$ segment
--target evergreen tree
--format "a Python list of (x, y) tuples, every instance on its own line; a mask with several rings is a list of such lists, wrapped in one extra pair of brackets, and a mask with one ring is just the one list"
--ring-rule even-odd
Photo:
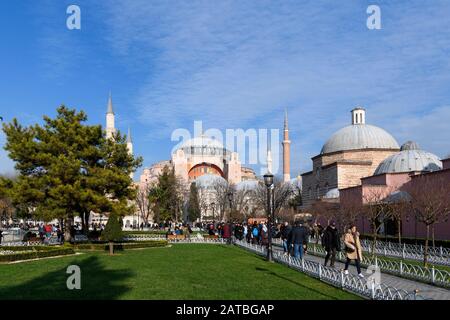
[(109, 242), (109, 251), (110, 255), (114, 255), (114, 242), (122, 240), (123, 237), (122, 228), (120, 224), (118, 215), (114, 212), (113, 211), (110, 215), (107, 223), (104, 230), (102, 231), (101, 238), (104, 240)]
[(195, 182), (191, 184), (189, 198), (188, 207), (187, 212), (188, 210), (188, 218), (190, 222), (193, 222), (200, 218), (201, 213), (198, 195), (198, 190)]
[(149, 193), (149, 199), (154, 205), (154, 218), (156, 222), (172, 220), (177, 221), (180, 215), (183, 199), (183, 192), (181, 183), (175, 174), (173, 169), (165, 166), (162, 172), (158, 177), (158, 182), (151, 189)]
[(71, 238), (70, 230), (75, 216), (81, 215), (85, 231), (90, 211), (101, 212), (120, 212), (125, 215), (129, 210), (128, 201), (134, 198), (134, 188), (129, 188), (132, 182), (129, 174), (141, 165), (142, 159), (136, 159), (127, 152), (125, 137), (117, 133), (113, 141), (106, 138), (101, 126), (90, 126), (83, 124), (87, 119), (87, 114), (61, 106), (57, 110), (56, 119), (44, 116), (44, 126), (36, 125), (24, 128), (15, 118), (11, 123), (2, 125), (7, 139), (5, 146), (11, 159), (15, 161), (15, 167), (20, 173), (12, 192), (14, 202), (44, 221), (59, 219), (64, 227), (67, 241)]

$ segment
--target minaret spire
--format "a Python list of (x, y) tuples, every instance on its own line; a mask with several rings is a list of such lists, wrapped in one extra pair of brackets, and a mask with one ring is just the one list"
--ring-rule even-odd
[(287, 108), (285, 108), (285, 112), (284, 123), (284, 130), (288, 130), (288, 119)]
[(107, 113), (110, 114), (114, 114), (112, 102), (111, 92), (110, 90), (109, 95), (108, 102)]
[(290, 145), (291, 141), (289, 139), (288, 118), (287, 109), (285, 109), (284, 126), (284, 132), (282, 146), (283, 144), (283, 181), (285, 182), (289, 182), (290, 180)]
[(115, 117), (113, 109), (111, 93), (111, 91), (110, 90), (109, 95), (107, 108), (106, 119), (106, 134), (107, 138), (112, 138), (115, 132), (116, 132), (115, 125)]

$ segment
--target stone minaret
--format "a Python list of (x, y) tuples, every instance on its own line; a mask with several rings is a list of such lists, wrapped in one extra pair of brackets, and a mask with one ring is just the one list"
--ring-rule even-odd
[(271, 151), (271, 144), (270, 146), (271, 141), (269, 140), (268, 139), (267, 150), (267, 173), (271, 173), (273, 174), (272, 158)]
[(111, 94), (111, 92), (109, 95), (107, 111), (106, 116), (106, 136), (108, 139), (114, 137), (112, 136), (116, 133), (115, 124), (115, 117), (113, 109)]
[[(130, 155), (133, 155), (133, 144), (131, 135), (131, 131), (129, 127), (128, 129), (127, 140), (127, 148)], [(131, 179), (135, 178), (134, 177), (134, 175), (133, 171), (130, 175)]]
[(283, 181), (285, 182), (289, 182), (290, 180), (290, 145), (291, 141), (289, 139), (288, 121), (287, 110), (285, 110), (284, 129), (284, 134), (282, 143), (283, 147)]

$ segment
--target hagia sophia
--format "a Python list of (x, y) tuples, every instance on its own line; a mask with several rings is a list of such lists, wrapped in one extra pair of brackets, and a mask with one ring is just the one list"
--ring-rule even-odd
[[(394, 137), (382, 128), (366, 123), (366, 109), (357, 106), (351, 112), (351, 120), (350, 124), (332, 134), (322, 147), (320, 153), (312, 158), (312, 170), (304, 173), (291, 180), (290, 169), (290, 144), (287, 112), (285, 114), (282, 145), (283, 149), (282, 161), (283, 165), (282, 180), (286, 183), (294, 183), (301, 186), (302, 205), (298, 208), (306, 213), (316, 201), (330, 201), (336, 203), (343, 201), (355, 201), (364, 202), (363, 195), (367, 188), (385, 186), (387, 198), (398, 192), (401, 186), (414, 180), (416, 176), (428, 174), (443, 175), (450, 181), (450, 159), (440, 160), (438, 156), (421, 149), (417, 143), (409, 141), (400, 146)], [(242, 165), (238, 153), (227, 149), (219, 141), (204, 135), (200, 135), (186, 141), (172, 153), (170, 159), (163, 160), (144, 169), (136, 184), (141, 187), (154, 182), (165, 166), (172, 168), (177, 176), (187, 184), (196, 182), (198, 187), (208, 190), (215, 183), (222, 181), (236, 186), (237, 190), (245, 188), (254, 189), (261, 180), (252, 169)], [(114, 113), (110, 96), (108, 103), (106, 118), (106, 135), (110, 136), (115, 132)], [(416, 224), (413, 229), (407, 222), (402, 233), (407, 236), (423, 236), (423, 230), (419, 230)], [(436, 229), (436, 238), (443, 238), (450, 226), (445, 225)], [(210, 199), (213, 205), (206, 209), (202, 216), (214, 216), (214, 199)], [(129, 151), (134, 152), (130, 131), (128, 131), (127, 144)], [(270, 149), (267, 156), (268, 171), (271, 167)]]

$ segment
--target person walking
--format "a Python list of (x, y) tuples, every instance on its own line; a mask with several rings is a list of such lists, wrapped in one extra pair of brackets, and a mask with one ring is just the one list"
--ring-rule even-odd
[(327, 253), (325, 257), (324, 265), (325, 267), (330, 260), (330, 266), (334, 269), (336, 257), (336, 251), (341, 251), (341, 247), (339, 233), (336, 227), (336, 223), (333, 221), (331, 221), (329, 227), (328, 225), (323, 233), (322, 240), (322, 245)]
[(298, 221), (295, 222), (295, 227), (292, 229), (291, 234), (292, 234), (291, 238), (291, 242), (294, 248), (294, 257), (297, 258), (302, 259), (303, 257), (303, 245), (307, 242), (308, 238), (308, 230)]
[(365, 276), (361, 272), (361, 268), (360, 264), (362, 257), (362, 249), (359, 237), (359, 233), (355, 225), (352, 225), (347, 231), (344, 237), (344, 241), (346, 253), (346, 260), (344, 270), (344, 274), (348, 274), (348, 268), (351, 261), (354, 259), (357, 270), (359, 277), (363, 278)]
[(286, 221), (282, 227), (281, 230), (281, 238), (283, 246), (284, 255), (287, 255), (289, 252), (288, 239), (290, 231), (291, 233), (292, 228), (287, 221)]
[(231, 244), (231, 235), (232, 233), (231, 228), (231, 224), (229, 223), (225, 223), (223, 226), (222, 236), (225, 241), (226, 239), (226, 243), (228, 244)]

